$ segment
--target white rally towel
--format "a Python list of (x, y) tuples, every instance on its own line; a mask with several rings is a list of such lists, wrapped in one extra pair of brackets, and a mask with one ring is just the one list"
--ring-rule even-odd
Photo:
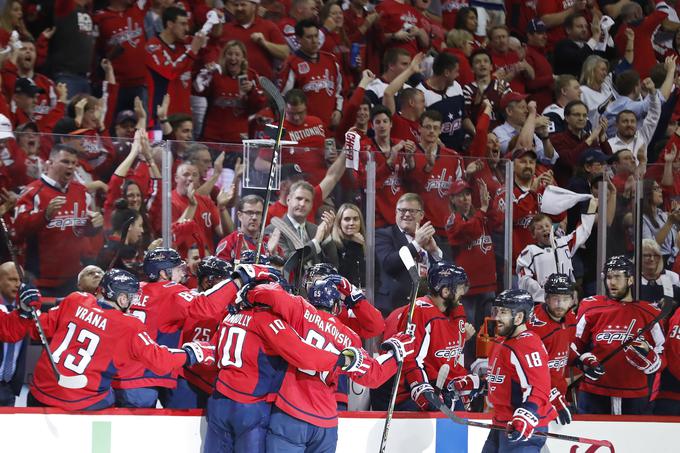
[(588, 201), (593, 198), (593, 195), (576, 193), (560, 187), (559, 186), (549, 185), (546, 188), (542, 196), (541, 203), (541, 212), (551, 215), (558, 215), (569, 209), (582, 201)]

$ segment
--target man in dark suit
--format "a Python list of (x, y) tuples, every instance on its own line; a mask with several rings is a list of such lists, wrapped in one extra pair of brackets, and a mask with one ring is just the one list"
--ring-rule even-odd
[(321, 222), (318, 226), (306, 220), (312, 208), (314, 193), (314, 187), (306, 181), (298, 181), (291, 186), (287, 199), (287, 213), (283, 217), (275, 218), (264, 232), (271, 237), (276, 237), (275, 230), (280, 230), (278, 245), (283, 252), (283, 258), (287, 260), (297, 250), (304, 248), (303, 267), (322, 262), (329, 263), (337, 267), (338, 263), (337, 249), (330, 237), (334, 220), (333, 212), (329, 211), (323, 213)]
[[(20, 393), (23, 383), (28, 339), (25, 338), (15, 343), (0, 343), (0, 406), (14, 406), (16, 396)], [(17, 293), (21, 283), (19, 275), (13, 262), (7, 262), (0, 265), (0, 311), (7, 313), (15, 309), (17, 301)]]
[(399, 256), (399, 251), (402, 246), (408, 246), (412, 256), (417, 263), (421, 277), (426, 276), (428, 265), (444, 258), (442, 252), (434, 240), (435, 230), (430, 221), (421, 224), (424, 216), (423, 203), (421, 197), (414, 193), (406, 193), (398, 200), (396, 208), (396, 225), (390, 226), (376, 230), (375, 239), (376, 262), (380, 271), (380, 281), (376, 294), (375, 306), (387, 317), (395, 308), (409, 303), (409, 297), (411, 290), (411, 280), (407, 271)]

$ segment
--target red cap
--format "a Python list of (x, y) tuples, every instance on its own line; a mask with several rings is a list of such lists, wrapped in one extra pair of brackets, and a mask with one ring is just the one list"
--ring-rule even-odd
[(510, 153), (506, 156), (513, 160), (516, 159), (520, 158), (528, 154), (532, 154), (535, 160), (536, 158), (537, 160), (537, 154), (533, 149), (525, 148), (517, 148)]
[(529, 96), (527, 95), (512, 91), (510, 91), (502, 96), (500, 103), (500, 108), (504, 111), (511, 102), (516, 102), (524, 100)]
[(454, 181), (453, 181), (450, 187), (448, 194), (451, 195), (456, 195), (464, 191), (465, 190), (472, 190), (469, 184), (464, 180), (456, 180)]

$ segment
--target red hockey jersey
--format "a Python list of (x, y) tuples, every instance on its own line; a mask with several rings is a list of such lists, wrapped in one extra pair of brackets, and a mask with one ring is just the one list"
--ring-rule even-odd
[(489, 358), (489, 368), (487, 378), (489, 391), (488, 398), (489, 403), (494, 406), (494, 423), (505, 423), (512, 419), (514, 411), (525, 403), (536, 405), (539, 420), (538, 427), (546, 426), (555, 418), (556, 413), (549, 400), (551, 388), (550, 375), (548, 367), (548, 354), (538, 335), (534, 332), (526, 331), (513, 338), (507, 339), (500, 339), (494, 346)]
[(214, 341), (217, 347), (217, 364), (220, 369), (215, 389), (229, 398), (242, 403), (251, 403), (268, 400), (279, 390), (289, 364), (293, 367), (309, 368), (313, 370), (329, 371), (334, 368), (338, 359), (337, 351), (324, 351), (304, 342), (288, 323), (272, 313), (271, 310), (259, 307), (226, 316), (219, 327), (218, 333)]
[[(574, 343), (580, 354), (589, 351), (601, 359), (637, 333), (654, 318), (659, 314), (659, 310), (648, 302), (641, 301), (633, 302), (621, 302), (610, 299), (606, 296), (594, 296), (582, 300), (579, 305)], [(643, 397), (649, 394), (647, 375), (630, 364), (623, 353), (618, 353), (605, 364), (606, 373), (596, 381), (585, 379), (580, 386), (581, 390), (595, 394), (627, 398)], [(663, 350), (665, 340), (662, 328), (658, 323), (643, 337), (660, 356)]]
[[(139, 320), (118, 310), (98, 304), (93, 296), (86, 293), (74, 292), (61, 301), (60, 305), (41, 315), (41, 321), (53, 353), (54, 360), (60, 373), (65, 376), (84, 375), (87, 379), (87, 387), (80, 389), (67, 389), (58, 385), (46, 355), (42, 354), (36, 366), (30, 390), (33, 396), (44, 404), (68, 410), (82, 409), (104, 399), (111, 390), (111, 380), (116, 371), (131, 363), (139, 363), (160, 375), (175, 372), (185, 364), (186, 352), (179, 350), (173, 351), (157, 344), (148, 334)], [(38, 339), (37, 330), (33, 329), (32, 337)]]
[(145, 59), (146, 36), (144, 32), (144, 23), (146, 12), (146, 0), (139, 0), (122, 11), (116, 11), (109, 8), (101, 9), (93, 16), (93, 20), (99, 32), (96, 44), (97, 50), (102, 57), (110, 59), (114, 69), (117, 82), (123, 87), (144, 86), (147, 69), (139, 63)]
[[(314, 186), (318, 185), (325, 176), (327, 169), (324, 150), (324, 142), (326, 135), (326, 128), (320, 118), (311, 115), (307, 115), (302, 125), (295, 125), (287, 120), (284, 121), (285, 134), (284, 139), (299, 142), (291, 147), (283, 147), (281, 151), (281, 163), (286, 164), (298, 164), (306, 175), (305, 180)], [(270, 148), (262, 148), (257, 156), (270, 162), (274, 153)]]
[(342, 78), (338, 63), (333, 55), (320, 50), (315, 61), (300, 52), (290, 55), (284, 64), (281, 72), (282, 82), (282, 92), (287, 92), (291, 89), (296, 88), (301, 89), (307, 97), (308, 114), (320, 118), (323, 124), (328, 127), (333, 110), (342, 111), (343, 104), (342, 89)]
[[(89, 219), (86, 207), (86, 187), (72, 181), (64, 192), (44, 175), (40, 179), (29, 184), (17, 203), (15, 222), (15, 227), (21, 241), (27, 244), (26, 253), (26, 269), (36, 277), (35, 284), (39, 287), (58, 287), (78, 273), (82, 268), (80, 259), (87, 246), (87, 242), (84, 237), (88, 232)], [(66, 203), (49, 222), (45, 217), (46, 209), (50, 201), (57, 196), (66, 196)]]
[(680, 357), (680, 310), (676, 310), (667, 323), (668, 333), (666, 339), (664, 355), (665, 369), (662, 371), (660, 380), (658, 398), (663, 398), (676, 400), (680, 400), (680, 360), (677, 359)]
[[(167, 281), (146, 283), (142, 284), (140, 300), (130, 306), (130, 314), (137, 317), (143, 322), (150, 337), (161, 344), (171, 347), (177, 347), (180, 343), (181, 334), (186, 319), (192, 319), (196, 321), (214, 319), (216, 324), (218, 319), (223, 316), (226, 308), (235, 298), (238, 288), (230, 279), (219, 283), (204, 293), (193, 293), (183, 285)], [(122, 389), (155, 386), (172, 388), (176, 386), (177, 372), (160, 375), (140, 364), (130, 363), (118, 371), (113, 380), (112, 387)]]
[[(375, 222), (377, 228), (395, 224), (395, 209), (398, 199), (406, 192), (403, 184), (404, 170), (403, 159), (397, 159), (397, 162), (392, 169), (387, 164), (387, 159), (384, 153), (380, 151), (379, 146), (371, 138), (371, 151), (372, 157), (376, 164), (376, 189), (376, 211)], [(361, 162), (359, 172), (359, 176), (364, 188), (366, 183), (366, 164), (368, 160), (367, 153), (363, 152), (360, 155)], [(391, 146), (395, 146), (396, 142), (391, 142)]]
[(168, 109), (168, 114), (191, 112), (190, 104), (191, 84), (191, 72), (196, 56), (189, 46), (179, 42), (169, 45), (157, 37), (153, 37), (147, 42), (145, 62), (148, 70), (147, 75), (147, 85), (149, 92), (149, 111), (156, 112), (156, 106), (161, 105), (164, 94), (170, 94), (170, 105)]
[[(301, 297), (290, 295), (277, 284), (255, 286), (248, 294), (249, 300), (259, 302), (271, 306), (273, 311), (278, 314), (292, 326), (305, 342), (323, 350), (338, 353), (348, 346), (361, 347), (361, 342), (357, 334), (329, 313), (318, 310)], [(327, 428), (337, 426), (337, 405), (334, 393), (338, 380), (338, 373), (321, 373), (308, 369), (300, 369), (290, 366), (275, 400), (275, 405), (291, 416), (316, 426)], [(362, 375), (352, 374), (352, 379), (368, 387), (376, 387), (380, 385), (396, 372), (396, 361), (382, 355), (378, 360), (367, 357), (370, 367), (368, 373)]]
[(528, 330), (535, 332), (542, 340), (548, 354), (548, 366), (551, 377), (551, 384), (553, 388), (557, 388), (563, 395), (566, 395), (567, 385), (565, 374), (569, 361), (571, 350), (570, 346), (574, 339), (576, 323), (576, 317), (570, 310), (561, 321), (555, 321), (548, 315), (545, 304), (540, 304), (535, 307), (533, 314), (527, 326)]
[(450, 215), (446, 226), (446, 235), (451, 246), (454, 262), (465, 269), (469, 279), (470, 288), (467, 294), (472, 295), (495, 291), (497, 284), (495, 268), (495, 260), (494, 245), (491, 238), (487, 213), (479, 210), (467, 219), (457, 212)]
[[(404, 362), (402, 380), (397, 398), (398, 403), (410, 399), (410, 390), (413, 385), (425, 382), (435, 382), (442, 365), (447, 364), (451, 367), (446, 381), (468, 374), (463, 365), (463, 348), (466, 342), (465, 325), (466, 321), (464, 308), (460, 305), (455, 306), (448, 315), (444, 314), (427, 296), (417, 299), (412, 321), (415, 326), (415, 354), (407, 357)], [(407, 318), (404, 314), (399, 319), (398, 331), (405, 331)]]
[[(210, 250), (214, 250), (213, 232), (215, 227), (221, 223), (221, 219), (217, 207), (210, 197), (202, 195), (196, 194), (197, 207), (193, 218), (201, 235), (197, 240)], [(172, 222), (177, 221), (187, 207), (189, 202), (187, 196), (180, 195), (175, 189), (171, 192), (172, 214)]]
[(449, 212), (447, 208), (449, 200), (449, 190), (453, 181), (464, 179), (464, 167), (463, 160), (456, 151), (442, 146), (438, 148), (434, 166), (430, 171), (426, 171), (427, 159), (422, 147), (418, 146), (416, 153), (414, 154), (415, 168), (405, 173), (405, 178), (410, 190), (420, 195), (424, 203), (425, 218), (430, 221), (435, 228), (438, 235), (445, 235), (445, 229)]

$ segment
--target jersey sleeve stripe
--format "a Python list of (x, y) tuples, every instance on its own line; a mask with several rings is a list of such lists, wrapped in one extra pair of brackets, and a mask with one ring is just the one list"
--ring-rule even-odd
[(531, 394), (533, 389), (533, 386), (529, 384), (529, 382), (519, 359), (515, 353), (515, 351), (511, 349), (510, 360), (516, 371), (523, 393), (523, 402), (526, 402), (528, 398)]

